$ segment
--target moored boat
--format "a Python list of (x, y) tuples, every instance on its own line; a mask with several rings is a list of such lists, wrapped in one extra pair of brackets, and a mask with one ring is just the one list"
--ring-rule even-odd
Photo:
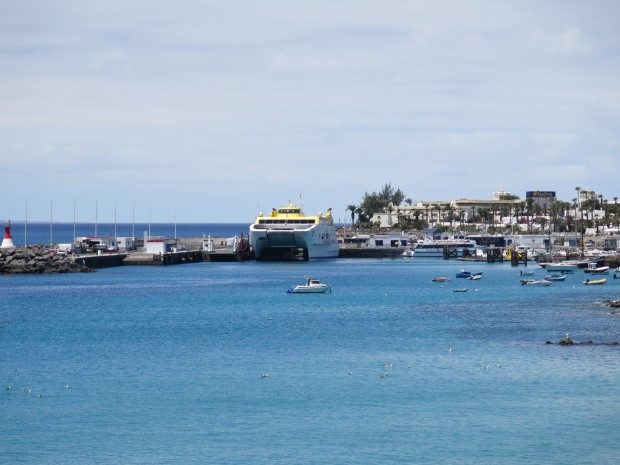
[(338, 257), (339, 251), (338, 240), (331, 209), (313, 216), (304, 215), (299, 206), (291, 203), (278, 209), (272, 209), (270, 214), (266, 216), (260, 213), (254, 223), (250, 225), (250, 242), (257, 260), (272, 259), (295, 259), (334, 258)]
[(584, 281), (583, 282), (584, 285), (601, 285), (606, 283), (607, 279), (605, 278), (598, 278), (596, 279), (587, 279)]
[(552, 281), (543, 280), (525, 279), (520, 280), (520, 281), (522, 285), (541, 286), (548, 286), (552, 285)]
[(548, 275), (544, 277), (545, 280), (554, 282), (557, 281), (564, 281), (566, 280), (566, 276), (564, 275)]
[(462, 269), (458, 274), (457, 272), (455, 276), (458, 278), (469, 278), (473, 276), (481, 276), (482, 274), (482, 272), (471, 273), (470, 271)]
[(460, 257), (466, 255), (474, 255), (478, 244), (473, 240), (462, 238), (438, 239), (426, 238), (421, 241), (417, 242), (414, 247), (413, 252), (416, 257), (444, 257), (444, 250), (449, 250), (457, 256)]
[(590, 274), (606, 274), (608, 271), (610, 267), (608, 266), (599, 266), (598, 267), (596, 263), (589, 263), (587, 267), (587, 268), (584, 269), (584, 272)]
[(558, 263), (547, 263), (544, 268), (549, 272), (571, 272), (575, 271), (578, 267), (577, 263), (571, 262), (560, 262)]
[(455, 288), (457, 289), (453, 289), (453, 292), (467, 292), (467, 288)]
[(450, 278), (442, 276), (435, 276), (437, 277), (433, 277), (432, 280), (434, 282), (445, 282), (450, 281)]

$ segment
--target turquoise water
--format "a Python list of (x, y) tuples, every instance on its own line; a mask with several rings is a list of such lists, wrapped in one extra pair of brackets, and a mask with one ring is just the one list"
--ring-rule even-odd
[[(620, 298), (620, 280), (611, 280), (604, 286), (583, 286), (581, 272), (549, 288), (520, 286), (518, 271), (507, 265), (471, 264), (469, 271), (484, 271), (484, 279), (475, 282), (457, 279), (445, 284), (430, 282), (434, 275), (452, 276), (464, 266), (460, 262), (397, 259), (312, 261), (305, 263), (205, 263), (168, 267), (120, 267), (87, 274), (48, 276), (0, 276), (1, 301), (0, 318), (0, 384), (12, 386), (0, 392), (0, 462), (36, 464), (204, 464), (374, 464), (378, 463), (515, 464), (613, 464), (620, 455), (618, 425), (620, 391), (620, 347), (605, 345), (563, 347), (544, 344), (570, 334), (575, 341), (620, 341), (620, 318), (597, 302)], [(304, 274), (315, 276), (333, 286), (332, 294), (298, 295), (285, 293), (293, 284), (302, 283)], [(455, 287), (469, 287), (466, 293), (452, 293)]]

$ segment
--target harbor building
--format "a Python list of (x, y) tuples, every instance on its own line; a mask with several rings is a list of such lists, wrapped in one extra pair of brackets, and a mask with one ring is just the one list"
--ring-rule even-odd
[(538, 206), (542, 212), (549, 212), (553, 203), (557, 201), (556, 192), (554, 191), (526, 191), (526, 201), (529, 200), (532, 202), (532, 206)]

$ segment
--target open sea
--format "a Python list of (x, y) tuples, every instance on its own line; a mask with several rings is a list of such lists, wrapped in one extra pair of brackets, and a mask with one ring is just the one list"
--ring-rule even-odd
[[(518, 270), (507, 264), (475, 264), (437, 259), (398, 259), (340, 259), (290, 263), (201, 263), (163, 267), (117, 267), (84, 274), (0, 276), (0, 463), (30, 464), (617, 464), (620, 456), (620, 346), (601, 344), (620, 340), (620, 315), (601, 305), (602, 300), (620, 298), (620, 278), (601, 286), (583, 286), (581, 271), (550, 287), (520, 286)], [(285, 293), (307, 274), (331, 285), (333, 293), (310, 295)], [(483, 280), (473, 282), (453, 277), (462, 268), (483, 272)], [(592, 345), (559, 346), (545, 341), (558, 342), (567, 332), (574, 341), (595, 341)], [(187, 235), (179, 227), (178, 236), (221, 235), (206, 225)], [(453, 278), (450, 283), (431, 282), (437, 274)], [(545, 271), (531, 264), (535, 277), (542, 278)], [(231, 225), (220, 231), (238, 233)], [(466, 286), (468, 292), (452, 292)]]

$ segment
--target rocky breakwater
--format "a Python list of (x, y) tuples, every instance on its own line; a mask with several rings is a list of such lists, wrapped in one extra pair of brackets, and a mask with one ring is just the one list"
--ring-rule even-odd
[(18, 248), (0, 249), (0, 274), (6, 274), (59, 273), (88, 272), (93, 270), (81, 264), (74, 262), (72, 258), (55, 254), (55, 252), (44, 246), (34, 246), (26, 248)]

